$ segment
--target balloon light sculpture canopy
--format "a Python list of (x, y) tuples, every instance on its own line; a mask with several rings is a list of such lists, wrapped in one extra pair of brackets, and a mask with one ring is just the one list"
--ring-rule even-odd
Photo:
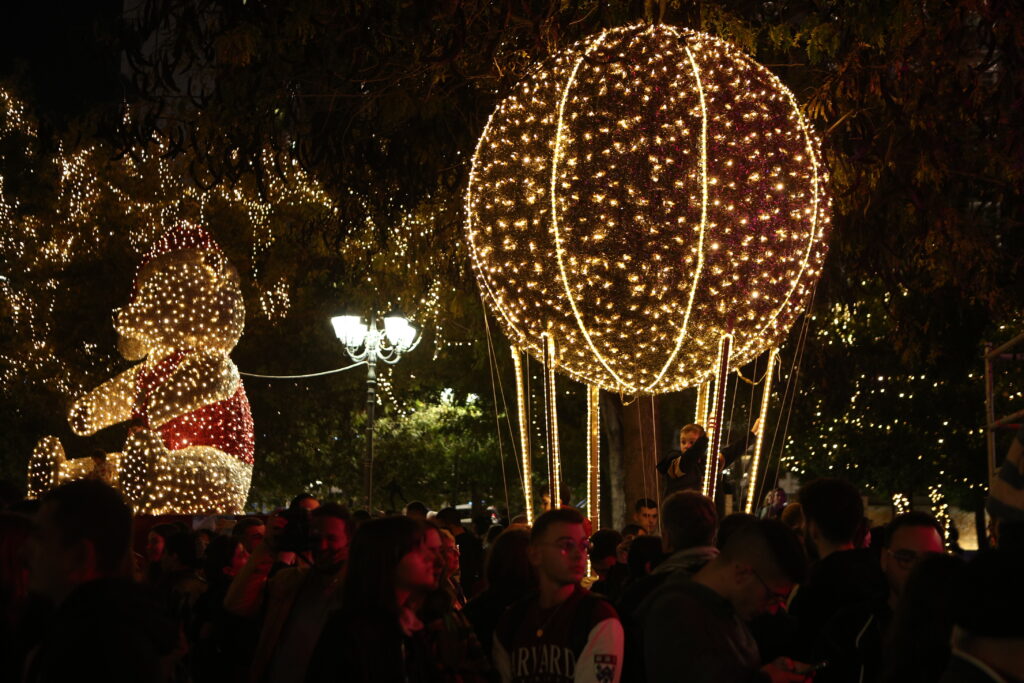
[(780, 343), (808, 300), (822, 267), (830, 221), (830, 202), (818, 142), (789, 91), (776, 76), (730, 44), (699, 32), (662, 25), (639, 24), (611, 29), (585, 39), (536, 65), (492, 114), (475, 150), (466, 198), (468, 236), (474, 271), (486, 300), (513, 344), (542, 360), (547, 336), (555, 341), (558, 369), (587, 385), (631, 395), (664, 393), (699, 384), (715, 374), (720, 340), (727, 333), (734, 340), (728, 366), (735, 369)]

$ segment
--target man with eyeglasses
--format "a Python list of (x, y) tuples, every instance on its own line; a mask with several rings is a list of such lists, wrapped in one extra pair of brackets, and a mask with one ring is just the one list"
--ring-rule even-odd
[(716, 683), (724, 681), (771, 681), (775, 683), (809, 681), (811, 667), (782, 656), (763, 666), (758, 648), (746, 623), (755, 617), (783, 609), (794, 585), (804, 578), (806, 559), (802, 546), (793, 532), (776, 520), (754, 520), (731, 533), (718, 555), (690, 578), (680, 571), (670, 577), (641, 604), (637, 611), (637, 622), (642, 624), (644, 666), (648, 683)]
[(944, 552), (943, 533), (942, 527), (932, 515), (922, 511), (912, 511), (895, 517), (886, 528), (884, 545), (880, 558), (880, 565), (889, 589), (875, 600), (843, 609), (825, 625), (820, 642), (823, 649), (817, 655), (830, 663), (819, 679), (824, 682), (854, 680), (866, 683), (879, 680), (883, 661), (883, 643), (894, 613), (901, 598), (910, 572), (923, 557)]
[(493, 659), (503, 683), (619, 683), (623, 652), (623, 631), (616, 612), (610, 603), (582, 588), (580, 583), (585, 573), (589, 541), (584, 530), (584, 517), (575, 509), (557, 509), (546, 512), (537, 519), (532, 529), (528, 557), (538, 576), (538, 592), (510, 606), (500, 621), (494, 636)]

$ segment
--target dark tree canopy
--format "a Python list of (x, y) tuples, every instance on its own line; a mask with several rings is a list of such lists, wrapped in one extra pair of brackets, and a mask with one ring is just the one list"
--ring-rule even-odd
[[(976, 493), (984, 473), (979, 346), (984, 339), (1005, 340), (1021, 329), (1024, 149), (1024, 16), (1012, 2), (888, 0), (681, 2), (579, 1), (271, 1), (149, 0), (128, 16), (108, 4), (62, 18), (57, 31), (27, 10), (11, 23), (1, 65), (6, 91), (25, 103), (26, 127), (0, 120), (0, 229), (3, 258), (1, 379), (10, 445), (3, 472), (17, 476), (36, 436), (61, 428), (63, 404), (117, 368), (108, 311), (123, 302), (136, 259), (159, 226), (178, 216), (200, 216), (216, 226), (217, 237), (248, 283), (249, 327), (234, 357), (243, 370), (287, 375), (339, 366), (345, 360), (325, 321), (343, 308), (404, 306), (426, 330), (427, 341), (393, 373), (395, 404), (435, 399), (443, 388), (479, 394), (483, 413), (505, 406), (491, 386), (484, 319), (462, 241), (462, 201), (471, 153), (490, 112), (531, 63), (596, 30), (650, 17), (707, 31), (737, 44), (770, 68), (793, 90), (822, 139), (835, 199), (835, 231), (802, 346), (798, 322), (783, 354), (783, 383), (799, 349), (798, 397), (779, 422), (788, 465), (810, 473), (843, 470), (880, 494), (923, 490), (923, 482), (942, 481), (955, 493)], [(352, 486), (357, 449), (354, 419), (364, 398), (360, 371), (304, 383), (250, 384), (264, 460), (292, 485), (337, 469), (339, 486)], [(84, 42), (92, 47), (85, 67), (42, 58), (44, 44), (65, 55)], [(509, 390), (509, 354), (498, 338), (493, 355)], [(89, 189), (82, 201), (68, 188)], [(95, 296), (76, 296), (86, 283)], [(566, 411), (579, 413), (578, 396)]]

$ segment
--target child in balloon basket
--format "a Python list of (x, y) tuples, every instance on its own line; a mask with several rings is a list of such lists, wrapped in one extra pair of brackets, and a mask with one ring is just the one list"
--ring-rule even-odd
[[(679, 432), (679, 452), (672, 452), (657, 464), (657, 469), (665, 478), (664, 497), (681, 490), (701, 490), (707, 461), (707, 452), (709, 445), (708, 435), (702, 426), (697, 424), (687, 424)], [(722, 448), (719, 453), (719, 473), (738, 459), (754, 441), (760, 429), (760, 420), (756, 420), (748, 433), (744, 434), (732, 443)]]

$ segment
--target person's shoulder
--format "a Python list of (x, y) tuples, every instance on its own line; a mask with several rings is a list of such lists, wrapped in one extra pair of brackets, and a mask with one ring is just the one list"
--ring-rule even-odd
[(596, 593), (582, 589), (582, 594), (576, 608), (578, 610), (588, 610), (592, 623), (597, 623), (606, 619), (618, 619), (618, 613), (611, 601), (605, 597)]

